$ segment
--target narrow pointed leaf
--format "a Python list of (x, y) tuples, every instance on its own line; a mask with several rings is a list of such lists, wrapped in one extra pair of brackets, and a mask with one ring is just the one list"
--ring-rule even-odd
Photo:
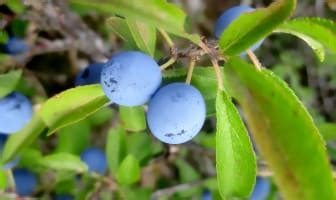
[(68, 153), (55, 153), (57, 154), (52, 154), (44, 157), (42, 158), (38, 161), (39, 165), (48, 169), (50, 169), (58, 171), (69, 171), (82, 173), (86, 171), (87, 171), (88, 168), (86, 164), (82, 162), (78, 156)]
[(291, 34), (300, 38), (306, 42), (314, 51), (317, 57), (322, 61), (324, 60), (324, 54), (325, 56), (324, 48), (325, 48), (335, 53), (336, 51), (336, 23), (330, 20), (314, 17), (310, 18), (306, 17), (304, 18), (297, 18), (293, 20), (288, 21), (280, 26), (275, 32), (282, 33), (286, 33)]
[(328, 200), (336, 199), (335, 190), (332, 174), (323, 140), (311, 117), (303, 105), (284, 81), (275, 76), (273, 73), (265, 69), (258, 71), (253, 66), (238, 58), (231, 58), (224, 67), (225, 75), (225, 84), (230, 93), (237, 99), (241, 106), (254, 139), (261, 154), (266, 161), (273, 172), (274, 179), (285, 199), (303, 199), (307, 200), (322, 199)]
[(122, 162), (126, 155), (126, 135), (125, 130), (120, 127), (115, 127), (108, 132), (106, 148), (106, 152), (109, 170), (114, 177), (117, 172), (121, 162)]
[(240, 16), (231, 23), (225, 30), (222, 34), (220, 38), (220, 47), (224, 54), (229, 56), (236, 55), (247, 49), (254, 44), (263, 39), (267, 36), (278, 26), (290, 17), (295, 8), (296, 4), (296, 0), (277, 0), (266, 8), (260, 8), (253, 12), (245, 13)]
[(113, 31), (127, 43), (126, 45), (129, 47), (138, 49), (152, 56), (154, 56), (155, 49), (156, 45), (156, 29), (153, 25), (149, 25), (136, 20), (126, 19), (118, 17), (112, 17), (107, 20), (107, 24), (111, 27)]
[(231, 100), (224, 91), (218, 91), (216, 102), (216, 117), (217, 121), (216, 144), (216, 167), (218, 184), (220, 193), (223, 199), (229, 199), (235, 197), (248, 197), (252, 191), (255, 183), (256, 171), (256, 161), (251, 142), (250, 142), (248, 134), (237, 110)]
[(62, 127), (66, 126), (81, 120), (85, 118), (98, 110), (109, 102), (102, 89), (100, 85), (94, 85), (82, 86), (67, 90), (51, 98), (44, 103), (41, 108), (40, 112), (42, 119), (49, 129), (49, 134), (53, 133), (58, 129)]

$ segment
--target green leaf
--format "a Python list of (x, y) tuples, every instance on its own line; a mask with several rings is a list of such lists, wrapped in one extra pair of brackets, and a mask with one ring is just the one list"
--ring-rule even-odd
[(25, 9), (24, 4), (19, 0), (11, 0), (7, 2), (6, 5), (13, 11), (18, 14), (24, 13), (23, 12)]
[(230, 24), (224, 31), (221, 35), (219, 44), (221, 49), (225, 55), (230, 56), (236, 55), (247, 49), (257, 42), (263, 39), (270, 34), (273, 30), (287, 19), (291, 15), (294, 10), (296, 6), (296, 0), (277, 0), (266, 8), (259, 8), (252, 12), (245, 13), (241, 15)]
[(226, 64), (224, 68), (225, 74), (225, 85), (229, 91), (239, 102), (257, 146), (262, 156), (267, 162), (274, 174), (274, 179), (280, 190), (284, 199), (335, 199), (336, 197), (332, 174), (323, 140), (311, 117), (302, 104), (285, 82), (278, 78), (271, 72), (265, 69), (258, 71), (253, 66), (238, 58), (232, 58)]
[(291, 34), (300, 38), (306, 42), (314, 51), (317, 57), (323, 62), (325, 55), (324, 48), (328, 49), (334, 53), (336, 52), (336, 23), (331, 20), (314, 17), (306, 18), (297, 18), (293, 20), (288, 21), (281, 25), (275, 32)]
[(336, 140), (336, 123), (321, 123), (323, 124), (318, 124), (318, 128), (323, 137), (326, 141), (332, 140)]
[(125, 138), (126, 132), (119, 126), (112, 129), (108, 132), (106, 148), (106, 152), (108, 164), (109, 169), (112, 175), (116, 174), (120, 165), (120, 164), (125, 157), (126, 155), (126, 142)]
[(78, 156), (72, 154), (66, 153), (55, 153), (57, 154), (52, 154), (44, 157), (39, 160), (39, 165), (40, 165), (48, 169), (50, 169), (58, 171), (70, 171), (82, 173), (87, 171), (88, 168), (86, 164), (82, 162)]
[(247, 131), (237, 110), (231, 100), (224, 91), (218, 91), (216, 102), (216, 117), (217, 121), (216, 144), (216, 167), (218, 184), (220, 193), (223, 199), (229, 199), (233, 197), (248, 197), (254, 188), (256, 173), (256, 161), (252, 146)]
[(105, 107), (103, 108), (102, 108), (98, 111), (90, 116), (88, 119), (91, 125), (98, 126), (100, 126), (109, 121), (113, 118), (114, 114), (114, 110), (109, 107)]
[(154, 55), (156, 44), (156, 29), (155, 27), (151, 25), (145, 24), (137, 20), (125, 19), (118, 17), (112, 17), (107, 20), (107, 24), (111, 26), (114, 32), (118, 34), (121, 38), (128, 42), (130, 46), (135, 46), (140, 50), (144, 52), (145, 52), (153, 57)]
[(59, 153), (60, 152), (65, 152), (75, 154), (79, 154), (85, 150), (90, 144), (91, 127), (90, 126), (88, 122), (88, 120), (83, 120), (81, 121), (76, 123), (69, 126), (63, 128), (58, 131), (58, 144), (55, 151)]
[(142, 106), (132, 107), (126, 107), (120, 106), (119, 108), (121, 124), (126, 130), (131, 131), (138, 132), (146, 129), (146, 125), (145, 112), (143, 107)]
[(4, 31), (0, 30), (0, 43), (6, 43), (8, 40), (8, 35), (6, 31)]
[(7, 185), (7, 180), (6, 171), (4, 170), (0, 170), (0, 191), (4, 191), (2, 190), (6, 189)]
[(22, 73), (22, 71), (20, 70), (14, 70), (4, 74), (0, 74), (0, 98), (5, 96), (12, 92), (15, 88), (17, 84), (21, 77)]
[(122, 162), (118, 170), (118, 172), (116, 178), (118, 182), (119, 183), (123, 185), (130, 185), (137, 182), (140, 178), (140, 166), (138, 160), (132, 155), (128, 155)]
[(94, 1), (84, 0), (71, 0), (70, 2), (74, 5), (78, 6), (89, 7), (99, 10), (99, 11), (111, 14), (114, 13), (125, 17), (128, 19), (137, 20), (154, 26), (158, 28), (161, 28), (169, 32), (178, 36), (183, 37), (197, 44), (201, 41), (199, 35), (193, 35), (186, 33), (184, 28), (186, 19), (186, 14), (180, 8), (175, 5), (171, 3), (166, 2), (166, 0), (127, 0), (129, 1), (121, 0), (98, 0)]
[(23, 167), (31, 170), (37, 172), (39, 172), (39, 168), (38, 170), (37, 167), (36, 168), (38, 161), (42, 158), (42, 154), (39, 150), (32, 148), (26, 148), (20, 155), (19, 163), (20, 167)]
[(138, 133), (133, 133), (127, 136), (127, 150), (128, 154), (130, 154), (134, 155), (137, 160), (142, 164), (145, 160), (151, 156), (153, 148), (152, 143), (152, 141), (148, 133), (146, 132), (136, 132)]
[(71, 124), (81, 120), (100, 109), (109, 102), (102, 89), (100, 85), (95, 85), (82, 86), (78, 87), (67, 90), (51, 98), (42, 105), (40, 112), (43, 120), (49, 129), (48, 134), (51, 134), (60, 128)]
[(11, 135), (7, 141), (4, 148), (2, 155), (2, 163), (6, 163), (11, 160), (14, 159), (15, 155), (17, 154), (25, 148), (32, 144), (42, 132), (47, 131), (47, 127), (46, 126), (39, 115), (38, 114), (34, 114), (31, 120), (23, 129), (16, 133)]

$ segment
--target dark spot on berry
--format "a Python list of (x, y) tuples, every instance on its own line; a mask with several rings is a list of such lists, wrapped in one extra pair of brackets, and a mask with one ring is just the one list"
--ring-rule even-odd
[(168, 133), (163, 136), (169, 137), (173, 137), (175, 135), (172, 133)]

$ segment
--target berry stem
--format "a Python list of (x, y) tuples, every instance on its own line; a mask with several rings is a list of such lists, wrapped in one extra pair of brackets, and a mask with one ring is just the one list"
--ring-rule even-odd
[(189, 84), (191, 83), (192, 76), (196, 61), (196, 60), (193, 56), (190, 60), (188, 68), (188, 72), (186, 80), (186, 83)]
[(13, 174), (11, 169), (7, 170), (6, 169), (6, 174), (8, 182), (8, 187), (10, 192), (15, 192), (16, 189), (14, 188), (16, 188), (14, 179)]
[(218, 88), (218, 89), (223, 90), (223, 81), (219, 65), (218, 66), (218, 61), (217, 54), (209, 49), (207, 45), (203, 42), (201, 42), (198, 44), (201, 49), (210, 56), (211, 62), (214, 68), (217, 80)]
[(162, 29), (159, 29), (159, 31), (169, 46), (170, 48), (174, 48), (175, 47), (174, 43), (170, 37), (167, 32)]
[(262, 66), (256, 55), (249, 49), (248, 48), (247, 53), (250, 59), (254, 65), (257, 70), (260, 71), (262, 67)]
[(159, 29), (159, 31), (169, 46), (170, 48), (172, 57), (165, 63), (160, 66), (161, 71), (165, 70), (168, 67), (174, 63), (177, 59), (177, 50), (174, 43), (170, 37), (167, 32), (162, 29)]
[(176, 58), (178, 57), (174, 56), (172, 57), (165, 63), (161, 65), (160, 66), (161, 71), (165, 70), (167, 68), (174, 63), (176, 63), (174, 62), (178, 59)]

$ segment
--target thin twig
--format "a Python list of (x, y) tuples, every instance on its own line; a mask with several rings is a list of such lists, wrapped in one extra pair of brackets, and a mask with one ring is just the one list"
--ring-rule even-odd
[(260, 62), (256, 56), (253, 52), (253, 51), (249, 49), (248, 51), (247, 49), (247, 53), (249, 57), (258, 71), (260, 71), (262, 67), (262, 66)]
[(164, 196), (168, 197), (177, 192), (186, 190), (190, 188), (199, 186), (203, 184), (206, 180), (198, 180), (196, 181), (195, 181), (188, 183), (181, 184), (167, 188), (159, 190), (158, 190), (152, 194), (151, 199), (158, 199), (160, 197)]
[(202, 49), (210, 56), (211, 62), (214, 68), (217, 80), (218, 86), (219, 89), (221, 90), (225, 89), (223, 87), (223, 81), (219, 65), (218, 64), (217, 52), (215, 52), (211, 51), (207, 45), (203, 42), (201, 42), (198, 44), (201, 49)]

